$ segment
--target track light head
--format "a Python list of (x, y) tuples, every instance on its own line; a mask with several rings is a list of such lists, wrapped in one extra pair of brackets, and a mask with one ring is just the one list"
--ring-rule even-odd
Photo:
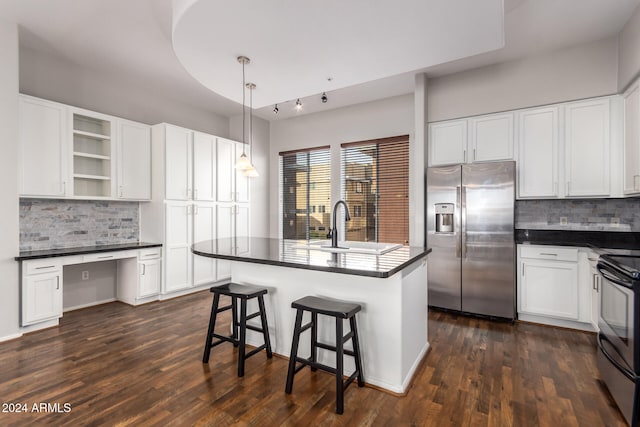
[(295, 105), (297, 110), (300, 110), (302, 108), (302, 104), (299, 98), (298, 98)]
[(278, 114), (279, 109), (277, 104), (276, 103), (273, 109), (274, 114)]
[(323, 92), (321, 98), (322, 103), (326, 103), (328, 100), (328, 99), (325, 92)]

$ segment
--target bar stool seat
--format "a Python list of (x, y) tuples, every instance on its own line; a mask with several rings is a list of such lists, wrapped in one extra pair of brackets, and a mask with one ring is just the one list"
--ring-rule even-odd
[[(238, 348), (238, 377), (244, 377), (245, 360), (250, 357), (265, 349), (268, 358), (272, 358), (272, 354), (264, 301), (264, 295), (268, 293), (267, 288), (250, 285), (227, 283), (227, 284), (211, 287), (210, 291), (214, 296), (203, 357), (203, 363), (208, 363), (212, 347), (228, 341)], [(232, 334), (228, 336), (215, 333), (217, 314), (232, 309)], [(263, 333), (264, 344), (247, 353), (246, 348), (246, 329)], [(247, 300), (257, 298), (259, 308), (257, 312), (247, 315)], [(232, 301), (230, 305), (219, 307), (220, 295), (230, 296)], [(261, 327), (250, 325), (246, 321), (259, 316), (261, 320)], [(238, 299), (240, 303), (240, 315), (238, 319)]]
[[(291, 307), (297, 309), (285, 392), (291, 394), (295, 374), (306, 366), (310, 366), (312, 371), (319, 369), (332, 373), (336, 376), (336, 413), (342, 414), (344, 410), (344, 390), (357, 378), (358, 387), (364, 387), (364, 380), (362, 369), (361, 355), (355, 314), (361, 310), (361, 306), (355, 303), (331, 300), (314, 296), (307, 296), (292, 302)], [(317, 314), (334, 317), (336, 321), (336, 341), (335, 346), (317, 341)], [(297, 356), (298, 351), (300, 334), (311, 328), (311, 356), (306, 359)], [(334, 368), (317, 362), (317, 347), (336, 352), (336, 367)], [(343, 359), (345, 354), (354, 357), (356, 369), (343, 383), (344, 367)], [(303, 326), (302, 319), (304, 311), (309, 311), (311, 315), (311, 321)], [(343, 336), (343, 319), (349, 319), (350, 331)], [(351, 338), (354, 350), (344, 349), (344, 344)]]

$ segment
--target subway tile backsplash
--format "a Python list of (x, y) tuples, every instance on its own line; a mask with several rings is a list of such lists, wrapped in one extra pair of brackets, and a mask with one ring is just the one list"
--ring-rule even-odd
[(139, 240), (139, 202), (32, 199), (20, 199), (20, 250), (34, 250), (135, 242)]
[[(640, 232), (640, 199), (634, 198), (621, 199), (547, 200), (516, 200), (515, 220), (516, 228), (523, 229), (585, 230), (594, 231), (624, 231)], [(563, 225), (561, 219), (566, 217), (566, 225)], [(620, 225), (615, 225), (616, 220)]]

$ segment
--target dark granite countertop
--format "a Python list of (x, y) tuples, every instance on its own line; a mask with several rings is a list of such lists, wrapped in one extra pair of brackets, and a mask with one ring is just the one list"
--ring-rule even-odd
[(585, 231), (555, 230), (523, 229), (515, 229), (515, 239), (517, 244), (528, 244), (566, 246), (590, 247), (596, 249), (640, 249), (640, 233), (636, 232)]
[(387, 278), (407, 267), (413, 263), (427, 256), (431, 249), (422, 247), (412, 247), (404, 246), (381, 255), (354, 253), (333, 253), (300, 247), (306, 241), (296, 240), (287, 240), (267, 238), (249, 238), (249, 252), (239, 254), (236, 250), (222, 249), (217, 248), (232, 248), (236, 246), (227, 239), (220, 239), (198, 242), (192, 246), (193, 253), (199, 255), (220, 259), (287, 267), (382, 278)]
[(159, 243), (137, 242), (133, 242), (131, 243), (118, 244), (89, 246), (66, 248), (59, 248), (43, 250), (21, 251), (19, 256), (15, 257), (15, 261), (22, 261), (26, 260), (76, 255), (84, 255), (94, 253), (109, 252), (123, 250), (141, 249), (155, 247), (160, 247), (163, 245)]

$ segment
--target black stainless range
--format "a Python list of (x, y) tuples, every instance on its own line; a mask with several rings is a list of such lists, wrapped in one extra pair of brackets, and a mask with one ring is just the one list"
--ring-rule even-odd
[(601, 277), (600, 308), (597, 364), (602, 378), (628, 423), (633, 427), (640, 425), (640, 251), (631, 251), (627, 255), (607, 254), (600, 256), (597, 267)]

